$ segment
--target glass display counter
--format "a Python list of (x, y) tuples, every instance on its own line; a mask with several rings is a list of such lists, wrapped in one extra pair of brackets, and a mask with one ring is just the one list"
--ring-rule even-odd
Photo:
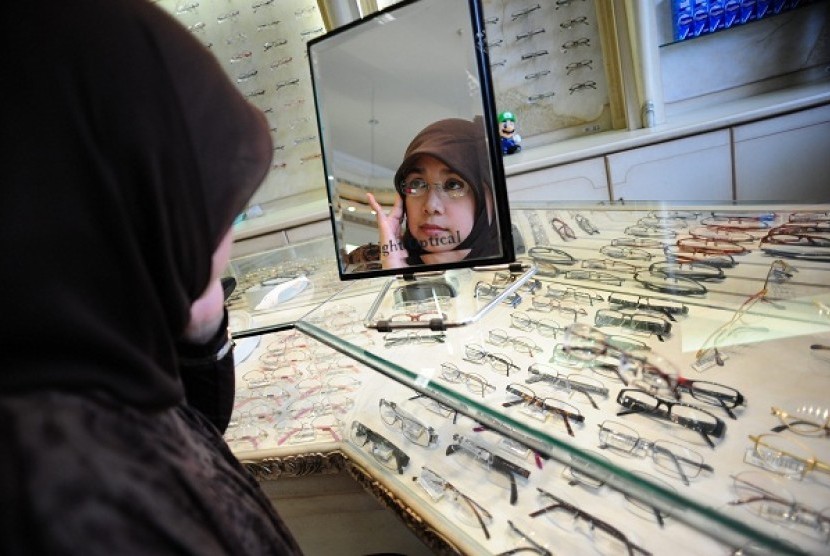
[[(256, 337), (258, 344), (239, 364), (237, 410), (226, 437), (243, 462), (292, 461), (301, 454), (335, 454), (363, 470), (373, 483), (425, 523), (447, 552), (498, 554), (523, 549), (541, 554), (595, 551), (604, 554), (826, 553), (830, 544), (830, 221), (829, 206), (631, 206), (513, 205), (513, 222), (525, 247), (522, 260), (536, 267), (535, 275), (476, 324), (445, 330), (425, 328), (380, 332), (365, 327), (364, 318), (388, 278), (336, 289), (287, 330)], [(385, 318), (413, 321), (450, 312), (456, 304), (485, 303), (510, 283), (510, 272), (472, 269), (447, 273), (455, 294), (400, 302)]]

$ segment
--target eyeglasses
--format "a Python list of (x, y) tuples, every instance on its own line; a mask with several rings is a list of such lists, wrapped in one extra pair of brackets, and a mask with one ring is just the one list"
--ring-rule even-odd
[(802, 531), (826, 542), (830, 539), (830, 514), (825, 510), (821, 512), (797, 502), (789, 491), (776, 479), (760, 472), (747, 471), (736, 475), (731, 475), (733, 482), (733, 489), (739, 498), (728, 503), (732, 506), (743, 506), (749, 511), (772, 523), (798, 527)]
[(605, 245), (600, 248), (599, 252), (614, 259), (636, 260), (643, 261), (648, 261), (652, 259), (653, 255), (647, 251), (642, 249), (631, 247), (626, 247), (610, 245)]
[(701, 219), (700, 224), (705, 226), (716, 227), (723, 229), (742, 230), (761, 230), (768, 229), (776, 217), (774, 213), (769, 213), (754, 215), (746, 215), (719, 213), (712, 212), (710, 216)]
[(446, 197), (454, 199), (464, 197), (470, 190), (470, 186), (465, 182), (458, 178), (450, 178), (442, 183), (429, 184), (424, 178), (412, 178), (410, 179), (401, 181), (398, 185), (398, 192), (407, 197), (420, 197), (426, 195), (431, 186)]
[(536, 418), (543, 421), (547, 418), (546, 412), (555, 414), (561, 417), (570, 436), (575, 436), (571, 425), (571, 421), (579, 423), (584, 422), (584, 417), (577, 408), (560, 400), (553, 398), (541, 398), (535, 394), (533, 390), (524, 385), (516, 383), (512, 383), (506, 386), (506, 391), (511, 394), (518, 397), (518, 400), (505, 402), (501, 405), (504, 407), (510, 407), (522, 403), (526, 404), (529, 412)]
[(746, 462), (794, 479), (801, 479), (807, 474), (813, 471), (830, 474), (830, 464), (816, 459), (805, 445), (790, 438), (785, 438), (772, 434), (764, 434), (756, 436), (752, 435), (748, 437), (753, 444), (751, 451), (745, 454)]
[(584, 281), (596, 282), (605, 285), (621, 286), (623, 282), (623, 279), (616, 275), (604, 272), (589, 270), (570, 270), (565, 272), (563, 277), (566, 279)]
[(513, 312), (511, 315), (511, 327), (524, 331), (531, 331), (535, 329), (542, 336), (555, 338), (562, 328), (558, 323), (550, 319), (541, 319), (535, 320), (525, 313), (521, 312)]
[(583, 259), (581, 263), (582, 268), (588, 269), (601, 270), (612, 272), (620, 272), (632, 275), (641, 270), (643, 268), (620, 260), (612, 259)]
[(394, 322), (428, 322), (434, 319), (446, 320), (447, 316), (446, 313), (429, 311), (429, 312), (396, 313), (389, 317), (389, 321)]
[(496, 454), (492, 450), (461, 435), (453, 434), (453, 443), (446, 448), (446, 456), (461, 452), (469, 456), (486, 468), (509, 478), (510, 484), (510, 504), (516, 505), (518, 497), (518, 491), (516, 481), (516, 475), (526, 479), (530, 476), (530, 471)]
[[(622, 531), (610, 524), (590, 514), (559, 497), (537, 486), (537, 490), (541, 496), (554, 502), (540, 509), (530, 513), (530, 517), (537, 517), (541, 515), (548, 515), (554, 523), (566, 530), (572, 530), (575, 523), (582, 521), (587, 523), (595, 546), (599, 548), (604, 548), (603, 553), (617, 553), (621, 550), (631, 556), (638, 552), (644, 556), (651, 556), (650, 552), (630, 541)], [(564, 522), (559, 521), (554, 513), (558, 511), (566, 512), (571, 519)]]
[(551, 225), (563, 241), (573, 240), (577, 238), (572, 228), (560, 218), (557, 217), (550, 220)]
[(531, 300), (531, 310), (543, 312), (555, 312), (572, 317), (575, 322), (579, 316), (587, 316), (587, 312), (585, 308), (576, 306), (569, 305), (567, 301), (552, 298), (545, 296), (540, 296), (536, 295)]
[(660, 227), (655, 227), (639, 225), (634, 225), (625, 228), (624, 232), (629, 235), (639, 238), (661, 238), (665, 239), (674, 238), (677, 236), (677, 232), (671, 229)]
[(704, 226), (691, 229), (689, 232), (692, 237), (703, 239), (726, 241), (734, 243), (750, 243), (755, 241), (755, 237), (748, 233), (734, 230), (729, 228), (722, 228), (718, 226)]
[(717, 254), (724, 255), (742, 255), (750, 252), (746, 247), (734, 242), (691, 237), (681, 239), (676, 242), (676, 246), (682, 251), (697, 253)]
[(441, 364), (441, 377), (451, 383), (464, 383), (467, 388), (472, 392), (480, 395), (483, 397), (488, 393), (495, 392), (496, 387), (492, 385), (485, 379), (479, 375), (474, 373), (468, 373), (462, 372), (455, 364), (445, 362)]
[(715, 448), (710, 436), (721, 438), (725, 432), (726, 427), (724, 422), (709, 412), (692, 405), (656, 396), (640, 389), (622, 389), (617, 396), (617, 403), (627, 408), (617, 413), (618, 417), (633, 413), (642, 413), (655, 418), (669, 421), (699, 433), (710, 447)]
[(423, 424), (413, 416), (398, 407), (396, 403), (381, 398), (379, 401), (379, 410), (381, 418), (386, 424), (392, 427), (399, 425), (402, 433), (405, 438), (418, 445), (424, 447), (428, 447), (436, 444), (438, 440), (438, 436), (433, 428)]
[(508, 376), (511, 370), (518, 371), (519, 367), (513, 363), (510, 358), (502, 354), (498, 354), (486, 351), (483, 347), (477, 344), (469, 344), (465, 346), (465, 360), (477, 364), (484, 364), (485, 361), (488, 362), (493, 369)]
[(575, 264), (576, 261), (573, 256), (562, 250), (549, 246), (536, 245), (528, 250), (528, 255), (536, 262), (542, 262), (550, 264), (557, 264), (569, 266)]
[(670, 276), (674, 276), (696, 281), (716, 281), (723, 280), (725, 276), (723, 269), (717, 266), (709, 264), (697, 262), (691, 262), (671, 261), (667, 260), (653, 263), (649, 266), (648, 271), (654, 273), (661, 273)]
[[(417, 400), (429, 411), (446, 419), (452, 419), (453, 424), (456, 424), (458, 413), (458, 411), (424, 394), (417, 394), (407, 399), (412, 400)], [(496, 390), (494, 386), (492, 390)]]
[(394, 444), (381, 435), (375, 432), (358, 421), (352, 421), (351, 432), (351, 438), (355, 443), (364, 448), (369, 444), (369, 453), (382, 465), (401, 474), (408, 465), (410, 460), (409, 456)]
[(462, 522), (471, 525), (478, 525), (482, 530), (486, 539), (491, 537), (487, 526), (492, 524), (493, 518), (489, 511), (461, 491), (448, 481), (430, 469), (424, 466), (419, 477), (412, 477), (416, 483), (423, 488), (434, 502), (439, 502), (446, 494), (456, 505), (456, 512)]
[(634, 279), (641, 285), (647, 289), (661, 293), (676, 295), (693, 296), (701, 296), (706, 294), (708, 290), (705, 286), (698, 281), (675, 274), (665, 272), (649, 270), (644, 272), (638, 272), (634, 275)]
[(612, 293), (608, 298), (609, 304), (625, 308), (651, 310), (661, 313), (671, 320), (675, 320), (674, 315), (684, 315), (688, 314), (689, 308), (684, 304), (672, 301), (645, 296), (623, 294), (619, 293)]
[(385, 334), (383, 337), (385, 346), (388, 347), (409, 344), (436, 343), (444, 343), (446, 339), (446, 334), (442, 333), (427, 333), (403, 331), (396, 331)]
[(722, 408), (730, 418), (734, 419), (738, 418), (732, 410), (744, 404), (745, 402), (743, 395), (736, 389), (710, 381), (691, 380), (679, 376), (675, 390), (677, 392), (689, 393), (695, 400), (714, 406)]
[(612, 326), (625, 327), (640, 332), (644, 332), (655, 335), (663, 342), (664, 337), (670, 334), (672, 326), (666, 319), (645, 313), (639, 313), (627, 314), (616, 310), (606, 309), (600, 309), (595, 313), (594, 322), (596, 326)]
[(661, 472), (679, 478), (686, 486), (690, 484), (689, 479), (698, 477), (702, 471), (713, 472), (713, 468), (704, 462), (703, 457), (695, 451), (675, 443), (663, 440), (651, 441), (644, 439), (633, 429), (625, 425), (607, 420), (599, 425), (599, 448), (604, 449), (609, 448), (620, 452), (643, 457), (649, 452), (652, 457), (652, 461)]
[(743, 302), (728, 321), (713, 331), (705, 340), (696, 353), (696, 364), (699, 368), (711, 352), (715, 362), (720, 366), (724, 366), (724, 360), (719, 350), (725, 339), (737, 329), (743, 318), (756, 303), (761, 302), (773, 303), (767, 297), (773, 284), (783, 282), (791, 278), (797, 269), (779, 259), (772, 262), (769, 267), (762, 288)]
[(548, 285), (546, 289), (546, 296), (556, 299), (563, 300), (571, 300), (577, 303), (587, 304), (593, 306), (594, 302), (602, 302), (606, 300), (601, 294), (584, 291), (581, 291), (571, 287), (563, 288), (556, 288)]
[[(505, 287), (492, 284), (480, 281), (476, 283), (474, 290), (474, 294), (476, 298), (493, 299), (500, 295), (505, 289)], [(514, 308), (522, 302), (522, 298), (516, 291), (504, 298), (503, 303), (507, 304)]]
[(540, 363), (533, 363), (528, 368), (528, 373), (532, 375), (526, 379), (526, 383), (530, 384), (541, 381), (544, 381), (571, 397), (574, 392), (583, 394), (587, 399), (594, 409), (599, 409), (592, 395), (608, 398), (609, 390), (601, 381), (588, 377), (576, 374), (571, 374), (566, 376), (562, 375), (555, 369)]
[(775, 432), (780, 432), (787, 429), (797, 434), (805, 436), (819, 436), (830, 437), (830, 410), (822, 407), (809, 405), (799, 406), (792, 414), (777, 407), (771, 407), (772, 414), (778, 417), (782, 424), (772, 429)]
[(645, 350), (620, 349), (617, 337), (606, 335), (600, 331), (587, 325), (576, 324), (566, 328), (566, 337), (563, 343), (563, 350), (574, 359), (587, 361), (592, 363), (603, 356), (601, 374), (617, 379), (625, 385), (629, 385), (629, 381), (624, 375), (632, 375), (635, 385), (642, 386), (652, 391), (668, 391), (674, 395), (680, 372), (673, 364), (658, 355), (649, 353)]
[(664, 255), (668, 261), (687, 263), (694, 263), (707, 265), (719, 268), (733, 268), (737, 263), (733, 256), (728, 254), (714, 253), (704, 253), (688, 252), (683, 250), (675, 245), (668, 245), (663, 248)]
[(317, 424), (313, 421), (309, 423), (297, 422), (290, 421), (279, 424), (276, 429), (277, 439), (277, 444), (281, 446), (287, 444), (293, 445), (311, 442), (325, 441), (338, 442), (341, 440), (340, 435), (340, 424), (325, 424), (323, 423)]
[(511, 345), (516, 352), (527, 354), (531, 356), (535, 353), (544, 351), (538, 345), (529, 338), (523, 337), (513, 337), (509, 335), (502, 329), (491, 329), (488, 334), (488, 338), (487, 342), (497, 346)]
[[(517, 276), (516, 274), (505, 272), (497, 272), (493, 274), (492, 285), (499, 286), (503, 286), (511, 284), (516, 280)], [(538, 279), (532, 278), (522, 284), (521, 289), (525, 290), (532, 294), (542, 286), (541, 282)]]
[(629, 238), (616, 238), (611, 240), (611, 245), (644, 249), (662, 249), (665, 244), (661, 241), (655, 239), (640, 237)]
[[(579, 227), (588, 234), (591, 235), (598, 234), (599, 231), (588, 218), (581, 214), (575, 214), (574, 219)], [(579, 62), (570, 64), (566, 67), (568, 74), (581, 67), (589, 66), (593, 62), (590, 60)]]

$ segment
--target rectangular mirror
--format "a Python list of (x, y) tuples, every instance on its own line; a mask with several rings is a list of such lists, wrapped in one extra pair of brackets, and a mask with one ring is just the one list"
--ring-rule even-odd
[(514, 254), (501, 152), (480, 0), (416, 0), (396, 5), (309, 41), (308, 50), (340, 278), (344, 280), (384, 275), (405, 274), (512, 262)]

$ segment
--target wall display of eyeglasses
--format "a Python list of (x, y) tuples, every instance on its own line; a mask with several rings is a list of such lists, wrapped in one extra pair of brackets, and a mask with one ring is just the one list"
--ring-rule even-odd
[(537, 136), (545, 136), (558, 139), (616, 128), (612, 111), (620, 101), (615, 95), (619, 90), (616, 60), (609, 65), (605, 49), (617, 43), (612, 25), (602, 25), (613, 17), (611, 3), (580, 0), (533, 1), (519, 0), (483, 0), (489, 54), (498, 111), (511, 111), (516, 116), (518, 133), (525, 139)]
[(270, 124), (274, 151), (271, 171), (249, 204), (254, 205), (318, 189), (324, 182), (314, 105), (306, 52), (306, 42), (326, 32), (316, 0), (158, 0), (157, 4), (172, 14), (212, 51), (223, 68), (242, 93), (264, 112)]
[[(825, 207), (690, 207), (632, 206), (568, 208), (535, 205), (514, 207), (513, 221), (526, 246), (525, 260), (537, 264), (537, 274), (478, 324), (462, 329), (373, 331), (362, 324), (379, 286), (336, 294), (296, 323), (296, 330), (260, 336), (258, 346), (238, 366), (240, 393), (229, 440), (244, 458), (337, 449), (369, 470), (388, 489), (465, 553), (498, 553), (523, 547), (541, 554), (599, 549), (601, 553), (728, 553), (732, 550), (826, 554), (830, 533), (827, 495), (830, 483), (830, 263), (830, 211)], [(454, 295), (486, 303), (514, 278), (505, 270), (453, 271)], [(416, 300), (404, 299), (389, 317), (416, 320), (451, 310), (455, 297), (448, 295)], [(238, 416), (259, 425), (246, 433)]]

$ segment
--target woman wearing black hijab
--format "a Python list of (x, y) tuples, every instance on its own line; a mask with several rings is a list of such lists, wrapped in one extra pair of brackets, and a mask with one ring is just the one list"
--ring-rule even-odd
[(368, 201), (377, 216), (380, 239), (380, 258), (383, 268), (401, 268), (413, 265), (449, 263), (467, 259), (480, 259), (497, 255), (500, 247), (494, 215), (489, 162), (483, 119), (478, 117), (471, 121), (455, 118), (444, 119), (428, 125), (412, 140), (395, 175), (394, 182), (398, 196), (391, 210), (387, 214), (371, 194), (367, 194)]
[(0, 500), (0, 554), (289, 554), (300, 552), (265, 496), (226, 447), (219, 432), (227, 426), (233, 400), (233, 365), (219, 275), (228, 259), (231, 224), (267, 173), (272, 147), (265, 118), (234, 89), (211, 54), (174, 20), (146, 0), (15, 1), (3, 9), (10, 24), (2, 37), (6, 83), (1, 92), (3, 182), (0, 192), (0, 291), (5, 293), (3, 334), (0, 340)]

